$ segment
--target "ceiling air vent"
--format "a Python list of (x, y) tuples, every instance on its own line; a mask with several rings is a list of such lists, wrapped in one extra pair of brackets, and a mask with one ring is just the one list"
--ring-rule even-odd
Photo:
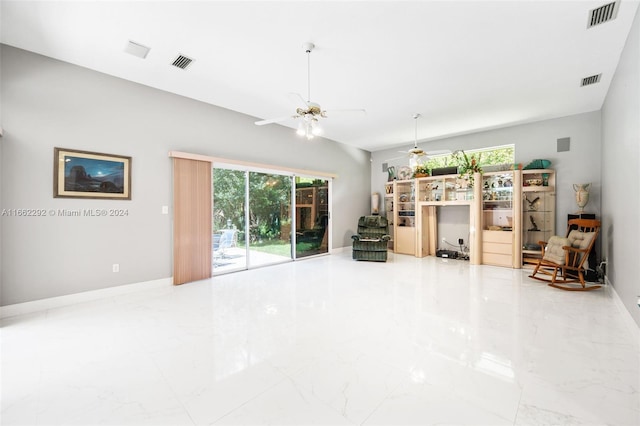
[(589, 20), (587, 28), (590, 28), (596, 25), (615, 19), (617, 15), (619, 1), (615, 1), (594, 9), (589, 12)]
[(173, 62), (172, 65), (181, 69), (186, 69), (193, 61), (193, 59), (185, 56), (181, 54), (179, 54)]
[(125, 52), (140, 58), (145, 59), (149, 52), (150, 48), (141, 44), (129, 40), (125, 48)]
[(595, 84), (600, 82), (600, 79), (602, 74), (599, 74), (595, 75), (583, 78), (581, 82), (581, 87), (590, 85)]

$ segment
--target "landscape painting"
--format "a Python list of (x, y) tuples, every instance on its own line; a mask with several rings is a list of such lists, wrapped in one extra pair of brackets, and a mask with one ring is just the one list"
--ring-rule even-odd
[(131, 157), (59, 148), (54, 148), (54, 197), (116, 199), (131, 200)]

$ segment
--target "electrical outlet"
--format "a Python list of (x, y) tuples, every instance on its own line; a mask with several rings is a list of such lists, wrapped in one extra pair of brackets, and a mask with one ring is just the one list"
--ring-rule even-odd
[(115, 273), (119, 272), (119, 264), (113, 264), (112, 269), (113, 272)]

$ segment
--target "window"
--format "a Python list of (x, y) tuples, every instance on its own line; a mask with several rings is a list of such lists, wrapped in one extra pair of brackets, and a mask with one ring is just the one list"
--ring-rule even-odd
[[(515, 145), (504, 145), (502, 146), (485, 148), (481, 149), (469, 150), (464, 151), (470, 159), (472, 155), (478, 160), (481, 167), (484, 166), (502, 164), (513, 164), (515, 161)], [(454, 153), (430, 157), (425, 163), (427, 167), (431, 170), (435, 168), (448, 167), (460, 165), (458, 161), (455, 157)]]

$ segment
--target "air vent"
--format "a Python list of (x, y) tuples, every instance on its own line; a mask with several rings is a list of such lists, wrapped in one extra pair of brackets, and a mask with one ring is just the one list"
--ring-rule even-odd
[(193, 61), (193, 59), (185, 56), (181, 54), (179, 54), (173, 62), (172, 65), (181, 69), (186, 69)]
[(596, 25), (615, 19), (617, 15), (619, 1), (615, 1), (594, 9), (589, 12), (589, 20), (587, 28), (590, 28)]
[(144, 59), (149, 54), (150, 48), (141, 44), (129, 40), (125, 48), (125, 52), (137, 57)]
[(583, 78), (581, 82), (581, 87), (590, 85), (595, 84), (600, 82), (601, 76), (603, 74), (599, 74), (595, 75)]

